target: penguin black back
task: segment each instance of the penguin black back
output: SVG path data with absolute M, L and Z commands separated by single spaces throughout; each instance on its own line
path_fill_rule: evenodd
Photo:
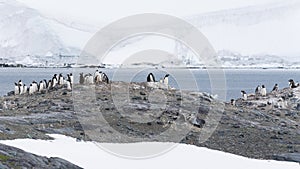
M 147 77 L 147 82 L 155 82 L 155 78 L 153 74 L 151 73 L 149 73 Z

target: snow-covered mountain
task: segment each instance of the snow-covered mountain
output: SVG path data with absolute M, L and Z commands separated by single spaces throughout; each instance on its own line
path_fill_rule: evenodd
M 272 55 L 287 59 L 290 61 L 300 61 L 300 49 L 298 45 L 300 42 L 300 36 L 299 32 L 300 28 L 300 0 L 287 0 L 285 1 L 279 1 L 269 4 L 239 8 L 213 12 L 187 17 L 187 20 L 199 28 L 202 32 L 209 40 L 217 51 L 221 51 L 226 50 L 235 53 L 239 53 L 244 56 L 258 56 Z
M 59 55 L 79 55 L 80 50 L 78 42 L 82 41 L 83 44 L 88 40 L 92 33 L 71 27 L 54 20 L 45 17 L 39 13 L 39 12 L 13 0 L 0 0 L 0 58 L 11 60 L 13 62 L 27 64 L 37 63 L 46 60 L 53 61 L 59 59 Z
M 300 49 L 297 44 L 300 44 L 300 34 L 298 33 L 300 29 L 300 0 L 279 0 L 267 4 L 222 10 L 185 17 L 184 19 L 196 26 L 206 36 L 218 53 L 221 63 L 227 67 L 264 67 L 272 65 L 272 67 L 295 67 L 299 64 Z M 76 58 L 87 42 L 102 25 L 89 24 L 83 23 L 62 17 L 58 18 L 42 14 L 39 10 L 31 8 L 14 0 L 0 0 L 0 63 L 11 63 L 33 65 L 43 65 L 47 62 L 50 66 L 59 63 L 76 63 Z M 116 47 L 118 56 L 123 57 L 122 48 L 130 48 L 130 45 L 135 50 L 144 43 L 145 38 L 136 38 L 136 40 L 127 41 Z M 199 65 L 199 62 L 189 53 L 185 51 L 177 51 L 184 62 L 193 65 Z M 114 63 L 114 58 L 109 60 Z M 167 45 L 169 49 L 171 45 Z M 121 60 L 117 58 L 115 61 Z M 174 51 L 176 47 L 174 44 Z

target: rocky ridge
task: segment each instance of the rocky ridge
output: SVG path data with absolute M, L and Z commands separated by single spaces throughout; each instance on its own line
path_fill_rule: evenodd
M 52 139 L 45 134 L 62 134 L 86 141 L 93 140 L 101 142 L 116 142 L 159 141 L 164 142 L 177 141 L 183 143 L 206 147 L 252 158 L 282 160 L 299 162 L 300 142 L 299 89 L 284 89 L 274 93 L 270 93 L 265 97 L 248 96 L 248 100 L 237 99 L 235 105 L 224 103 L 205 93 L 190 91 L 169 90 L 151 87 L 146 83 L 135 83 L 113 82 L 109 84 L 91 85 L 75 85 L 72 92 L 62 88 L 56 88 L 50 91 L 40 93 L 30 96 L 25 95 L 17 96 L 9 96 L 0 98 L 2 105 L 0 113 L 0 139 L 30 138 L 35 139 Z M 209 139 L 204 142 L 199 141 L 199 136 L 208 129 L 213 129 L 211 114 L 218 114 L 221 118 L 216 128 Z M 278 98 L 285 97 L 286 107 L 278 107 Z M 168 135 L 163 135 L 164 131 L 168 131 Z M 271 107 L 266 103 L 272 101 Z

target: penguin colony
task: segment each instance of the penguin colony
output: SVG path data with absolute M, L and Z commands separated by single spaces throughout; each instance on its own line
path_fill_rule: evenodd
M 25 85 L 27 84 L 23 84 L 22 80 L 19 80 L 19 82 L 15 84 L 14 94 L 17 95 L 27 94 L 31 95 L 38 92 L 47 91 L 54 88 L 64 87 L 68 89 L 70 91 L 72 91 L 74 80 L 72 73 L 68 74 L 65 78 L 62 73 L 58 74 L 54 74 L 52 78 L 49 80 L 44 79 L 39 82 L 34 81 L 28 86 Z M 79 84 L 84 85 L 99 84 L 104 83 L 108 84 L 110 82 L 108 77 L 104 72 L 96 70 L 94 74 L 89 73 L 85 74 L 84 73 L 80 73 L 79 78 Z M 160 79 L 159 83 L 163 84 L 168 87 L 169 81 L 169 74 L 166 74 L 163 79 Z M 156 82 L 154 75 L 151 72 L 147 77 L 147 82 Z
M 72 73 L 70 73 L 65 77 L 61 74 L 58 75 L 56 74 L 55 73 L 51 79 L 47 81 L 46 79 L 41 80 L 38 82 L 34 81 L 28 86 L 21 81 L 23 80 L 19 80 L 19 82 L 15 84 L 14 94 L 17 95 L 29 94 L 30 95 L 34 94 L 38 92 L 47 91 L 57 87 L 64 87 L 71 91 L 73 86 L 74 80 Z
M 259 86 L 261 85 L 258 85 L 255 90 L 255 96 L 263 96 L 263 97 L 267 96 L 267 90 L 265 86 L 266 85 Z M 289 87 L 292 89 L 299 87 L 299 83 L 295 83 L 293 79 L 291 79 L 287 82 L 289 82 Z M 276 93 L 279 89 L 278 83 L 277 85 L 276 83 L 271 91 L 271 93 Z M 243 100 L 247 100 L 247 96 L 248 96 L 245 91 L 242 90 L 241 92 L 242 98 Z
M 84 75 L 83 73 L 80 73 L 79 84 L 94 84 L 107 83 L 107 84 L 109 83 L 109 79 L 107 75 L 104 72 L 96 70 L 93 76 L 91 73 L 89 73 Z
M 167 74 L 164 76 L 165 77 L 159 80 L 160 83 L 165 85 L 168 86 L 169 84 L 169 74 Z M 151 73 L 149 73 L 147 77 L 147 82 L 156 82 L 154 75 Z
M 266 85 L 259 85 L 255 88 L 254 95 L 256 100 L 265 99 L 269 98 L 266 96 L 268 95 L 267 90 L 265 86 Z M 281 98 L 277 99 L 276 104 L 279 108 L 285 108 L 286 106 L 286 101 L 284 97 L 279 97 Z M 289 79 L 291 80 L 288 80 L 289 88 L 292 89 L 298 88 L 300 85 L 299 83 L 296 83 L 293 79 Z M 253 94 L 249 94 L 249 95 L 243 90 L 241 90 L 241 98 L 243 101 L 247 101 L 247 99 L 251 96 L 253 96 Z M 279 87 L 278 84 L 275 84 L 270 93 L 275 94 L 276 97 L 276 93 L 279 91 Z M 235 106 L 236 102 L 236 100 L 232 99 L 231 98 L 230 103 L 231 105 Z M 274 101 L 267 101 L 267 106 L 272 106 L 272 105 Z

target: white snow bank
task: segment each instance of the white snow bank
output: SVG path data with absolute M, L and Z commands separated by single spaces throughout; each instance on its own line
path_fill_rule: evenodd
M 50 157 L 59 157 L 67 160 L 79 166 L 86 168 L 123 168 L 138 169 L 171 168 L 175 169 L 184 168 L 208 168 L 215 169 L 213 168 L 248 169 L 299 169 L 299 163 L 272 161 L 251 159 L 227 153 L 189 145 L 180 144 L 166 154 L 153 158 L 140 160 L 136 160 L 121 158 L 108 153 L 100 148 L 95 144 L 91 142 L 76 142 L 76 139 L 60 135 L 49 135 L 56 139 L 51 141 L 26 139 L 8 140 L 0 141 L 0 143 L 19 148 L 35 154 Z M 147 145 L 154 144 L 170 144 L 168 143 L 138 143 Z M 126 146 L 126 144 L 118 144 L 118 146 Z

